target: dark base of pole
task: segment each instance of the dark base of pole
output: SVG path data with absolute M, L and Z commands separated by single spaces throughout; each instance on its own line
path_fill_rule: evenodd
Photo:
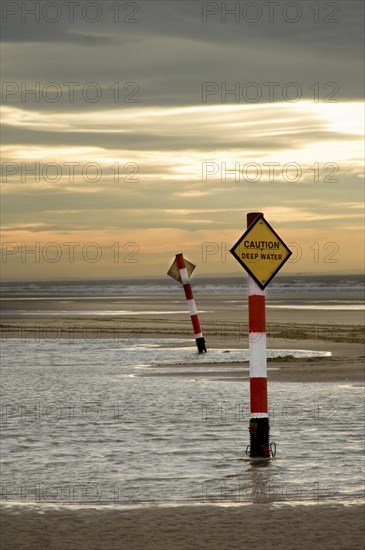
M 250 438 L 250 457 L 254 457 L 269 458 L 271 453 L 270 450 L 269 422 L 269 418 L 251 418 L 249 426 Z
M 196 339 L 196 343 L 198 348 L 199 353 L 206 353 L 207 351 L 205 343 L 205 341 L 204 337 L 201 337 Z

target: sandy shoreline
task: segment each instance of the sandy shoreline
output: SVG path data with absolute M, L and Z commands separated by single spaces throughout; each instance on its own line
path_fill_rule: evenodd
M 59 297 L 21 297 L 4 296 L 2 302 L 4 313 L 1 322 L 0 333 L 3 341 L 13 338 L 21 338 L 21 342 L 31 342 L 65 340 L 72 341 L 80 339 L 89 343 L 99 339 L 109 338 L 118 343 L 127 339 L 146 338 L 183 339 L 181 345 L 194 345 L 190 320 L 184 300 L 178 295 L 158 295 L 111 297 L 97 297 L 90 299 Z M 364 312 L 360 310 L 315 310 L 267 309 L 267 349 L 291 349 L 329 351 L 333 356 L 309 359 L 279 358 L 268 361 L 268 376 L 272 381 L 289 382 L 363 382 L 365 349 Z M 219 294 L 211 296 L 200 296 L 201 321 L 208 348 L 233 349 L 248 349 L 247 307 L 244 296 Z M 242 372 L 225 372 L 224 366 L 213 374 L 202 366 L 184 365 L 197 376 L 214 376 L 218 379 L 231 380 L 247 377 L 248 363 L 242 362 Z M 315 302 L 319 297 L 308 294 L 304 297 L 306 303 Z M 166 346 L 180 345 L 166 341 Z M 276 304 L 277 297 L 273 296 L 272 305 Z M 185 376 L 176 371 L 173 376 Z M 171 376 L 162 372 L 157 376 Z M 330 298 L 336 300 L 335 292 Z M 294 294 L 290 300 L 295 301 Z
M 281 337 L 275 337 L 269 333 L 267 339 L 267 349 L 308 350 L 330 352 L 331 357 L 296 358 L 291 356 L 268 359 L 268 376 L 270 380 L 284 382 L 365 382 L 364 362 L 365 350 L 363 343 L 363 327 L 338 326 L 335 333 L 331 331 L 332 339 L 322 338 L 317 325 L 314 334 L 310 327 L 298 325 L 290 328 L 294 331 L 293 337 L 282 337 L 285 326 L 276 325 L 276 329 Z M 116 333 L 114 328 L 108 328 L 99 320 L 82 321 L 77 319 L 70 319 L 71 325 L 59 324 L 59 319 L 39 319 L 27 325 L 14 320 L 3 322 L 1 336 L 2 342 L 14 338 L 20 338 L 22 342 L 58 341 L 62 339 L 70 342 L 80 340 L 91 345 L 96 340 L 110 338 L 116 343 L 135 338 L 161 339 L 176 338 L 176 330 L 165 328 L 158 332 L 151 326 L 146 329 L 130 333 L 131 324 L 123 324 Z M 206 362 L 201 365 L 195 363 L 184 365 L 184 371 L 180 373 L 175 369 L 173 374 L 169 372 L 151 373 L 146 372 L 142 376 L 175 376 L 214 377 L 221 380 L 247 379 L 249 375 L 248 361 L 242 361 L 242 371 L 228 372 L 230 365 L 238 363 L 230 363 L 229 360 L 221 365 L 221 369 L 210 372 L 207 367 L 219 364 Z M 209 333 L 208 329 L 206 336 L 208 351 L 213 348 L 226 349 L 229 354 L 229 349 L 248 349 L 248 335 L 240 335 L 231 339 L 226 335 Z M 189 345 L 194 349 L 195 343 L 191 336 L 190 327 L 180 327 L 178 333 L 180 338 L 188 340 L 182 345 Z M 166 346 L 176 347 L 176 343 L 170 344 L 166 342 Z M 171 365 L 158 365 L 162 369 Z
M 231 550 L 248 549 L 307 550 L 311 548 L 321 550 L 362 550 L 364 543 L 364 506 L 330 505 L 273 507 L 269 505 L 254 505 L 234 507 L 202 506 L 154 507 L 143 509 L 125 510 L 85 509 L 71 510 L 63 509 L 55 510 L 45 509 L 41 514 L 35 510 L 20 508 L 15 513 L 6 509 L 2 512 L 1 541 L 3 550 L 123 550 Z
M 268 377 L 271 382 L 307 382 L 311 383 L 330 382 L 364 382 L 364 362 L 360 359 L 347 360 L 345 364 L 342 358 L 317 358 L 304 360 L 289 358 L 290 363 L 274 360 L 268 363 Z M 213 372 L 206 370 L 205 367 L 217 365 L 205 363 L 203 366 L 191 365 L 184 365 L 184 372 L 148 373 L 143 374 L 144 377 L 162 377 L 167 376 L 196 378 L 201 377 L 227 381 L 248 380 L 249 376 L 248 364 L 243 363 L 244 370 L 241 372 L 227 372 L 223 369 L 231 364 L 222 365 L 221 370 L 216 370 Z M 160 365 L 159 368 L 169 368 L 169 365 Z

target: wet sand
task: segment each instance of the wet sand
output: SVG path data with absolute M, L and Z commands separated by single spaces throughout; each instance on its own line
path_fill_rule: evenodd
M 269 505 L 253 505 L 234 507 L 211 506 L 152 507 L 132 510 L 88 509 L 46 509 L 41 514 L 35 510 L 19 508 L 16 513 L 7 510 L 2 513 L 1 540 L 3 550 L 196 550 L 239 550 L 243 549 L 262 550 L 306 550 L 310 549 L 333 550 L 362 550 L 364 546 L 364 506 L 345 507 L 340 505 L 290 506 L 273 507 Z
M 29 341 L 67 339 L 71 341 L 79 338 L 91 343 L 95 339 L 110 338 L 117 342 L 131 338 L 173 338 L 190 339 L 194 347 L 190 318 L 186 310 L 186 301 L 179 295 L 159 295 L 133 296 L 87 299 L 50 298 L 38 300 L 35 296 L 30 300 L 25 297 L 14 300 L 9 296 L 1 302 L 5 311 L 1 321 L 1 339 L 20 337 L 24 342 Z M 358 310 L 301 309 L 297 310 L 276 308 L 279 303 L 275 296 L 267 301 L 268 306 L 266 316 L 268 349 L 293 349 L 323 351 L 331 351 L 332 357 L 305 359 L 296 359 L 289 357 L 268 360 L 269 379 L 284 382 L 331 382 L 364 381 L 364 368 L 365 348 L 364 311 Z M 202 295 L 199 300 L 200 317 L 208 348 L 231 349 L 248 349 L 248 317 L 245 296 L 238 300 L 237 295 L 216 294 L 211 296 Z M 226 380 L 247 377 L 247 363 L 243 363 L 243 372 L 226 373 L 223 364 L 220 372 L 210 373 L 195 365 L 190 366 L 196 375 L 213 376 Z M 318 296 L 302 295 L 300 304 L 318 303 Z M 288 295 L 286 300 L 294 303 L 296 297 Z M 336 293 L 326 298 L 336 300 Z M 180 345 L 175 343 L 167 344 L 173 346 Z M 181 345 L 190 345 L 185 341 Z M 105 315 L 106 310 L 111 314 Z M 173 314 L 162 313 L 167 311 Z

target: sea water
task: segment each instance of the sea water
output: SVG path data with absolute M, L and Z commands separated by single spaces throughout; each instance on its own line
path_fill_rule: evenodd
M 277 368 L 274 361 L 268 368 L 271 441 L 277 445 L 276 457 L 270 460 L 257 461 L 247 457 L 249 413 L 248 349 L 210 348 L 208 354 L 199 355 L 191 338 L 128 338 L 117 331 L 107 340 L 97 332 L 79 339 L 73 332 L 61 339 L 57 332 L 48 336 L 20 334 L 20 338 L 4 338 L 2 343 L 1 410 L 2 444 L 2 503 L 6 505 L 41 506 L 127 506 L 169 503 L 238 505 L 253 503 L 360 503 L 363 498 L 363 457 L 364 389 L 360 383 L 283 383 L 270 381 L 270 370 Z M 24 282 L 4 284 L 2 298 L 4 323 L 32 323 L 32 317 L 49 315 L 74 317 L 81 316 L 95 324 L 95 316 L 115 317 L 139 313 L 169 316 L 186 314 L 185 308 L 150 307 L 145 312 L 132 306 L 157 292 L 168 295 L 168 304 L 177 296 L 177 282 L 166 280 Z M 349 276 L 279 277 L 271 284 L 267 308 L 351 310 L 363 309 L 363 277 Z M 237 298 L 237 307 L 241 307 L 245 283 L 242 277 L 227 279 L 202 277 L 193 281 L 196 295 L 226 294 L 228 303 Z M 330 355 L 326 350 L 268 350 L 268 356 L 316 357 Z M 16 311 L 16 302 L 23 305 Z
M 55 340 L 25 341 L 15 338 L 3 342 L 2 397 L 1 419 L 2 429 L 2 503 L 83 505 L 87 504 L 124 506 L 151 503 L 209 503 L 228 504 L 258 502 L 360 502 L 363 496 L 363 387 L 356 383 L 269 383 L 271 439 L 277 446 L 276 457 L 269 461 L 253 461 L 247 455 L 249 410 L 248 349 L 211 349 L 208 354 L 199 355 L 190 340 L 162 338 L 136 339 Z M 269 356 L 286 355 L 301 357 L 331 355 L 325 351 L 269 349 Z M 242 378 L 227 376 L 240 371 Z M 275 363 L 270 363 L 268 377 Z

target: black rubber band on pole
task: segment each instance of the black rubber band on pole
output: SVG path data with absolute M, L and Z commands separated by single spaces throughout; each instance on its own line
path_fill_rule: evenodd
M 249 426 L 250 436 L 250 457 L 270 458 L 270 451 L 269 421 L 269 418 L 251 418 Z
M 201 337 L 196 339 L 196 343 L 198 348 L 199 353 L 206 353 L 207 351 L 205 343 L 205 341 L 204 337 Z

